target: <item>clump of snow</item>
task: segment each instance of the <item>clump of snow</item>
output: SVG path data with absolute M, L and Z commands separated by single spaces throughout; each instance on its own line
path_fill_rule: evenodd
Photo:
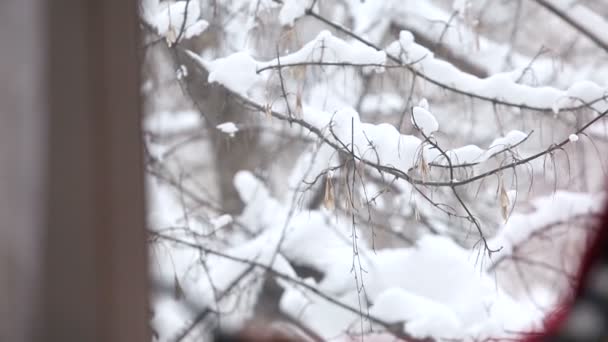
M 414 37 L 412 33 L 404 30 L 400 32 L 398 44 L 400 44 L 402 48 L 406 49 L 407 48 L 411 47 L 414 43 Z M 391 50 L 391 54 L 394 50 L 395 52 L 397 46 L 395 45 L 392 49 L 390 45 L 389 48 Z
M 419 139 L 412 137 L 413 145 L 404 140 L 394 126 L 386 124 L 375 125 L 366 123 L 361 123 L 358 114 L 354 109 L 347 107 L 339 110 L 333 115 L 326 112 L 314 110 L 308 107 L 304 107 L 303 114 L 303 118 L 314 126 L 321 130 L 331 129 L 333 139 L 337 140 L 338 144 L 343 144 L 358 157 L 367 159 L 373 162 L 378 162 L 388 165 L 399 167 L 409 168 L 414 162 L 414 154 L 420 143 Z M 403 144 L 401 147 L 404 153 L 403 158 L 394 152 L 397 148 L 400 139 Z
M 436 301 L 414 294 L 403 289 L 394 287 L 389 288 L 378 295 L 373 305 L 370 309 L 370 314 L 375 316 L 389 323 L 405 322 L 405 330 L 415 337 L 422 338 L 431 336 L 456 338 L 460 336 L 463 330 L 461 322 L 455 312 L 448 307 Z
M 438 130 L 439 125 L 436 119 L 428 110 L 424 108 L 419 106 L 415 106 L 412 111 L 412 123 L 421 130 L 424 135 L 428 136 Z M 428 109 L 428 101 L 426 105 Z
M 324 30 L 319 33 L 316 38 L 306 44 L 299 50 L 293 53 L 280 57 L 280 64 L 291 64 L 309 62 L 339 63 L 384 65 L 386 61 L 386 53 L 383 51 L 378 51 L 358 41 L 350 42 L 345 41 L 332 35 L 330 31 Z M 265 63 L 260 63 L 259 67 L 277 66 L 279 61 L 275 59 Z M 377 71 L 383 71 L 382 67 L 377 66 L 372 68 Z
M 303 119 L 314 127 L 319 129 L 324 130 L 329 127 L 332 120 L 332 115 L 328 112 L 303 104 Z
M 485 153 L 486 151 L 475 145 L 470 144 L 448 151 L 447 150 L 447 154 L 455 165 L 462 164 L 467 164 L 476 163 L 484 161 Z
M 255 177 L 252 173 L 245 171 L 238 171 L 234 178 L 234 185 L 244 203 L 247 204 L 257 201 L 265 202 L 270 199 L 270 194 L 262 182 Z
M 198 21 L 191 25 L 187 26 L 183 35 L 183 37 L 187 39 L 190 38 L 200 35 L 202 33 L 208 28 L 209 24 L 207 21 L 203 20 L 198 20 Z
M 180 30 L 184 27 L 184 31 L 181 38 L 190 38 L 200 34 L 210 25 L 207 21 L 200 19 L 200 5 L 198 0 L 190 0 L 189 2 L 185 1 L 169 2 L 162 2 L 165 6 L 159 10 L 156 14 L 147 16 L 159 35 L 166 37 L 168 43 L 173 45 L 180 34 Z
M 345 146 L 357 156 L 371 162 L 393 167 L 403 170 L 408 170 L 417 164 L 421 153 L 424 154 L 425 159 L 441 165 L 448 165 L 446 158 L 439 151 L 428 146 L 422 146 L 422 141 L 415 136 L 400 134 L 394 126 L 384 123 L 378 125 L 360 122 L 359 114 L 353 109 L 349 107 L 338 110 L 334 115 L 305 106 L 303 112 L 303 119 L 310 124 L 323 131 L 330 127 L 333 134 L 329 138 L 335 138 L 341 146 Z M 482 163 L 497 153 L 520 143 L 528 136 L 519 130 L 512 130 L 503 137 L 495 139 L 487 150 L 471 144 L 445 151 L 453 165 Z M 416 122 L 427 136 L 438 130 L 439 126 L 433 115 L 422 107 L 417 106 L 413 109 L 412 122 Z
M 381 72 L 386 61 L 386 52 L 378 51 L 357 41 L 350 43 L 334 36 L 328 31 L 322 31 L 315 39 L 306 44 L 298 51 L 267 62 L 258 62 L 246 51 L 238 52 L 228 56 L 211 61 L 207 61 L 191 51 L 187 53 L 209 71 L 208 81 L 220 83 L 227 88 L 243 96 L 248 96 L 249 91 L 257 84 L 262 82 L 263 78 L 256 71 L 265 68 L 271 68 L 279 65 L 304 63 L 309 62 L 343 63 L 352 64 L 372 64 L 363 69 L 369 68 Z
M 257 233 L 267 228 L 270 223 L 281 218 L 279 216 L 281 212 L 279 202 L 273 199 L 264 184 L 251 173 L 246 171 L 240 171 L 235 175 L 233 183 L 238 192 L 241 199 L 244 203 L 245 207 L 239 218 L 242 222 L 248 222 L 247 227 L 252 233 Z
M 248 92 L 262 78 L 256 73 L 257 67 L 257 63 L 247 52 L 241 51 L 226 57 L 218 59 L 211 62 L 202 62 L 209 70 L 208 82 L 217 82 L 231 90 L 242 95 L 246 96 Z
M 355 155 L 368 160 L 372 162 L 394 167 L 403 170 L 408 170 L 415 165 L 420 153 L 421 140 L 413 135 L 401 135 L 394 126 L 384 123 L 378 124 L 360 123 L 358 113 L 351 108 L 345 108 L 335 113 L 331 122 L 333 132 L 338 140 L 347 144 L 352 140 L 355 144 L 354 151 Z
M 288 26 L 293 26 L 296 19 L 305 15 L 305 12 L 307 4 L 305 0 L 284 0 L 283 5 L 279 13 L 279 21 L 281 25 Z
M 186 319 L 191 319 L 191 314 L 188 309 L 172 297 L 165 295 L 161 296 L 155 296 L 151 301 L 152 306 L 154 309 L 154 314 L 150 322 L 158 336 L 157 341 L 168 341 L 174 339 L 175 327 L 181 327 Z
M 471 144 L 445 151 L 445 153 L 450 159 L 452 166 L 474 164 L 482 162 L 487 159 L 487 151 L 482 149 L 476 145 Z M 448 166 L 449 164 L 445 156 L 436 149 L 425 151 L 425 157 L 430 161 L 438 165 Z
M 446 153 L 450 159 L 453 165 L 470 164 L 475 164 L 483 162 L 494 156 L 494 155 L 514 146 L 517 145 L 527 138 L 528 135 L 518 130 L 512 130 L 503 137 L 496 138 L 489 146 L 490 147 L 486 150 L 472 144 L 449 150 Z M 435 150 L 426 151 L 425 157 L 427 157 L 434 162 L 444 166 L 448 164 L 444 156 Z
M 140 14 L 145 21 L 151 24 L 152 24 L 154 20 L 154 16 L 159 12 L 159 9 L 160 5 L 159 0 L 141 0 L 140 3 L 139 10 L 140 8 Z
M 387 18 L 389 13 L 392 2 L 388 1 L 370 1 L 350 0 L 348 3 L 350 17 L 352 18 L 352 27 L 354 32 L 366 38 L 371 41 L 379 41 L 382 39 L 382 35 L 386 32 L 391 21 L 389 20 L 378 20 L 378 18 Z
M 608 95 L 607 90 L 599 86 L 595 83 L 588 81 L 581 81 L 573 84 L 567 91 L 567 95 L 570 97 L 576 98 L 586 102 L 592 101 L 603 96 Z
M 569 139 L 570 142 L 575 142 L 579 140 L 579 138 L 577 134 L 570 134 L 568 139 Z
M 219 216 L 210 220 L 210 222 L 215 230 L 220 229 L 232 223 L 233 219 L 231 215 L 225 214 L 220 216 Z
M 179 81 L 180 80 L 188 76 L 188 70 L 186 66 L 184 65 L 180 65 L 178 69 L 176 71 L 176 77 Z
M 520 143 L 527 138 L 527 134 L 518 130 L 512 130 L 503 137 L 498 138 L 493 141 L 490 145 L 488 149 L 488 156 L 516 145 Z
M 236 132 L 238 132 L 238 129 L 236 125 L 232 122 L 224 122 L 224 123 L 217 125 L 216 128 L 222 132 L 227 134 L 231 137 L 234 137 Z
M 418 106 L 428 111 L 430 110 L 430 108 L 428 100 L 426 98 L 422 98 L 419 102 Z

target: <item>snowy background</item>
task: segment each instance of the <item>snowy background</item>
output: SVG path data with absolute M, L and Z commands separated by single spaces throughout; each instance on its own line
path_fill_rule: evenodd
M 158 341 L 201 341 L 218 328 L 233 331 L 255 321 L 304 340 L 445 340 L 472 341 L 513 339 L 543 326 L 543 319 L 570 290 L 584 243 L 603 205 L 608 133 L 604 117 L 608 112 L 608 4 L 598 1 L 544 0 L 416 0 L 223 0 L 141 1 L 143 95 L 150 244 L 152 329 Z

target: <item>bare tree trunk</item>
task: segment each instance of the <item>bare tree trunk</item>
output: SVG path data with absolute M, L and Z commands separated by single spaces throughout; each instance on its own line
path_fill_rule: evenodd
M 243 204 L 233 183 L 234 175 L 240 170 L 254 170 L 259 159 L 259 136 L 255 131 L 237 132 L 233 138 L 217 129 L 216 126 L 225 122 L 243 123 L 250 122 L 256 115 L 237 102 L 236 98 L 230 97 L 231 93 L 221 86 L 216 84 L 207 83 L 207 71 L 192 63 L 190 58 L 180 53 L 180 59 L 187 66 L 188 70 L 197 70 L 201 72 L 190 72 L 186 80 L 188 91 L 197 108 L 204 117 L 210 140 L 213 144 L 216 170 L 221 199 L 221 207 L 231 214 L 236 214 L 243 210 Z

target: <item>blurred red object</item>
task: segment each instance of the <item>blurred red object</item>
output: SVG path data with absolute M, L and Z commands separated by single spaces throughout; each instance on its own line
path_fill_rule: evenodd
M 575 288 L 571 296 L 564 299 L 562 303 L 546 320 L 544 330 L 530 335 L 524 342 L 559 341 L 587 341 L 591 342 L 608 341 L 608 206 L 604 212 L 597 233 L 591 235 L 579 268 Z

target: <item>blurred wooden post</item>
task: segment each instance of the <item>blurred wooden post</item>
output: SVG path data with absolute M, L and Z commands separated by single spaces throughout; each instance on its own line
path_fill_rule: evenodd
M 148 341 L 147 257 L 144 208 L 142 147 L 140 129 L 139 65 L 137 61 L 138 41 L 137 0 L 45 0 L 46 5 L 48 61 L 47 88 L 49 102 L 48 131 L 47 230 L 44 240 L 41 324 L 38 335 L 39 341 Z
M 32 324 L 40 290 L 39 279 L 41 255 L 40 244 L 44 220 L 44 208 L 45 142 L 46 117 L 44 89 L 41 84 L 44 77 L 45 46 L 43 36 L 41 0 L 0 0 L 0 50 L 0 257 L 0 341 L 22 342 L 31 339 Z

